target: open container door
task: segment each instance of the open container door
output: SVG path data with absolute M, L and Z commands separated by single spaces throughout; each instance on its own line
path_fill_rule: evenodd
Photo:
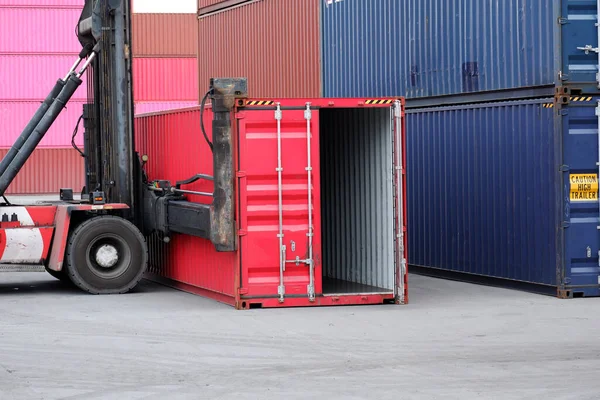
M 240 299 L 242 308 L 291 306 L 406 303 L 405 204 L 403 102 L 393 99 L 379 100 L 345 99 L 286 99 L 279 102 L 268 100 L 248 100 L 236 114 L 238 129 L 238 194 Z
M 315 261 L 315 248 L 319 247 L 318 231 L 314 227 L 320 225 L 319 216 L 313 211 L 319 209 L 319 180 L 314 171 L 318 169 L 319 153 L 318 146 L 312 142 L 312 126 L 318 124 L 318 115 L 312 112 L 308 103 L 301 108 L 286 108 L 272 101 L 250 102 L 249 106 L 256 104 L 260 107 L 237 112 L 239 153 L 238 182 L 239 187 L 240 255 L 242 296 L 248 303 L 263 306 L 264 302 L 257 299 L 275 300 L 282 304 L 286 301 L 314 301 L 316 293 L 321 291 L 320 283 L 315 281 L 318 265 Z

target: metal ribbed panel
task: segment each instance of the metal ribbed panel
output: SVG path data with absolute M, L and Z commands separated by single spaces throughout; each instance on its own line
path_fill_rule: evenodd
M 36 149 L 32 155 L 9 188 L 6 194 L 58 194 L 60 188 L 72 188 L 76 193 L 80 191 L 84 184 L 84 172 L 83 159 L 73 148 L 66 148 L 62 149 Z M 9 149 L 0 149 L 0 157 L 4 157 Z
M 165 101 L 198 101 L 197 65 L 198 62 L 196 58 L 135 58 L 133 63 L 134 97 L 136 102 Z M 208 81 L 204 84 L 208 86 Z
M 43 8 L 21 7 L 0 7 L 0 53 L 26 54 L 55 54 L 59 53 L 77 55 L 81 47 L 74 32 L 80 16 L 83 0 L 78 8 Z M 36 64 L 37 70 L 42 70 L 45 64 Z M 61 75 L 67 74 L 69 64 Z
M 0 0 L 0 6 L 6 6 L 29 7 L 40 7 L 63 8 L 77 8 L 82 9 L 84 3 L 80 0 Z
M 144 14 L 134 14 L 132 20 L 132 47 L 134 57 L 171 57 L 175 58 L 186 57 L 196 57 L 198 46 L 198 33 L 197 35 L 198 24 L 196 14 Z
M 74 62 L 77 58 L 71 55 L 0 55 L 0 71 L 2 71 L 2 76 L 7 78 L 0 81 L 0 100 L 44 100 L 58 79 L 64 78 Z M 86 100 L 86 90 L 85 75 L 81 78 L 84 82 L 72 97 L 72 100 Z
M 40 105 L 40 101 L 14 102 L 0 101 L 0 147 L 11 147 Z M 83 106 L 84 102 L 72 101 L 61 113 L 40 143 L 39 147 L 70 147 L 72 134 L 79 117 L 82 115 Z M 83 145 L 83 123 L 81 123 L 75 141 L 77 145 Z
M 476 106 L 439 108 L 410 111 L 407 116 L 408 180 L 409 219 L 408 228 L 411 233 L 409 243 L 410 264 L 466 273 L 556 286 L 557 264 L 556 233 L 559 225 L 556 215 L 558 162 L 555 158 L 553 109 L 544 107 L 541 101 L 521 101 Z
M 373 286 L 390 290 L 394 288 L 394 268 L 393 151 L 390 109 L 364 109 L 346 110 L 320 110 L 321 185 L 322 189 L 323 267 L 325 277 Z
M 199 82 L 201 97 L 207 91 L 210 78 L 218 76 L 247 77 L 250 97 L 257 98 L 318 97 L 320 93 L 318 16 L 319 0 L 262 0 L 210 15 L 199 19 Z
M 176 110 L 185 108 L 194 107 L 198 105 L 198 101 L 185 101 L 179 102 L 175 101 L 173 102 L 137 102 L 134 106 L 134 110 L 136 115 L 142 114 Z
M 405 95 L 409 98 L 541 85 L 554 84 L 558 76 L 555 54 L 554 30 L 559 27 L 553 5 L 540 0 L 496 0 L 492 1 L 470 0 L 453 1 L 443 0 L 370 0 L 346 0 L 322 6 L 321 28 L 322 32 L 323 92 L 324 96 L 394 96 Z M 592 2 L 576 0 L 572 3 Z M 590 44 L 595 41 L 593 33 Z
M 199 125 L 200 111 L 197 109 L 193 110 L 167 112 L 157 115 L 137 117 L 135 121 L 136 143 L 136 150 L 149 156 L 149 160 L 145 168 L 150 179 L 165 179 L 175 181 L 188 178 L 199 173 L 212 175 L 212 155 L 200 131 Z M 210 241 L 189 236 L 175 235 L 167 247 L 153 241 L 150 253 L 150 262 L 153 267 L 152 271 L 164 277 L 214 292 L 233 296 L 235 283 L 235 261 L 236 253 L 217 253 L 213 245 Z M 201 181 L 185 187 L 189 190 L 207 192 L 213 192 L 212 182 Z M 190 201 L 206 202 L 211 200 L 204 197 L 190 196 Z M 205 123 L 210 137 L 210 117 Z

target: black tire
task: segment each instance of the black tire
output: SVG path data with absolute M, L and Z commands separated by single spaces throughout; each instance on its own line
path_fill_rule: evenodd
M 72 282 L 68 274 L 64 268 L 60 271 L 55 271 L 51 269 L 47 268 L 46 267 L 46 271 L 53 277 L 67 284 L 72 284 Z
M 69 238 L 66 257 L 67 272 L 72 282 L 81 289 L 92 294 L 120 294 L 128 292 L 136 286 L 142 278 L 146 270 L 148 261 L 148 252 L 145 239 L 139 230 L 131 223 L 124 219 L 112 216 L 102 216 L 93 218 L 84 222 L 73 231 Z M 108 253 L 108 259 L 102 256 Z

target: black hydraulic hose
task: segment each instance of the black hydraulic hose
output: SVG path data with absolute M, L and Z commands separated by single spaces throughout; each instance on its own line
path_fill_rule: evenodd
M 83 81 L 73 74 L 71 74 L 68 79 L 64 87 L 54 101 L 50 106 L 33 131 L 19 150 L 12 161 L 7 168 L 4 174 L 0 175 L 0 196 L 3 196 L 7 189 L 42 139 L 73 95 Z
M 211 152 L 214 152 L 213 145 L 213 144 L 208 137 L 208 136 L 205 129 L 204 122 L 204 113 L 206 102 L 208 98 L 212 91 L 212 89 L 210 89 L 205 95 L 202 100 L 201 102 L 200 117 L 200 122 L 201 130 L 205 139 L 207 143 L 210 148 Z
M 75 142 L 75 138 L 78 132 L 79 126 L 83 118 L 83 115 L 81 115 L 78 120 L 76 124 L 75 128 L 72 135 L 71 144 L 72 146 L 81 156 L 85 158 L 85 153 L 77 146 Z
M 0 163 L 0 177 L 4 174 L 13 160 L 34 130 L 56 98 L 61 92 L 65 85 L 65 81 L 60 78 L 50 93 L 41 105 L 8 152 L 4 157 Z

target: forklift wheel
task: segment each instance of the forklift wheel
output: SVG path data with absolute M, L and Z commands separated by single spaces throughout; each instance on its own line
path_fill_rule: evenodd
M 146 242 L 140 231 L 130 222 L 122 218 L 111 216 L 94 217 L 84 222 L 76 228 L 70 236 L 67 251 L 67 269 L 69 277 L 76 286 L 85 291 L 94 294 L 119 294 L 128 292 L 138 284 L 146 270 L 148 257 Z

